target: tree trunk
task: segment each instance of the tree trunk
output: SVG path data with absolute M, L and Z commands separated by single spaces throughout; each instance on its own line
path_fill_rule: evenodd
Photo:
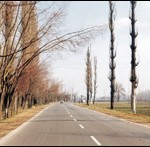
M 14 101 L 14 114 L 17 114 L 17 105 L 18 99 L 17 94 L 15 94 Z
M 92 93 L 90 91 L 90 102 L 92 105 Z
M 132 85 L 132 89 L 131 100 L 131 108 L 133 113 L 136 114 L 136 92 L 134 86 L 135 85 Z
M 18 114 L 19 107 L 20 101 L 19 93 L 18 91 L 17 102 L 17 109 L 16 114 Z
M 13 116 L 14 112 L 12 111 L 15 111 L 14 106 L 14 99 L 13 97 L 11 104 L 11 113 L 10 111 L 11 118 Z
M 8 112 L 8 108 L 5 108 L 5 119 L 7 119 L 9 117 Z
M 0 101 L 0 120 L 2 120 L 2 113 L 3 115 L 2 110 L 2 101 Z
M 5 118 L 6 120 L 9 116 L 9 98 L 7 98 L 5 110 Z
M 93 106 L 95 103 L 95 95 L 94 93 L 93 102 Z
M 114 78 L 112 78 L 111 85 L 111 93 L 110 91 L 111 97 L 111 103 L 110 108 L 113 109 L 114 109 L 114 101 L 115 87 L 115 82 Z M 113 73 L 112 76 L 113 77 L 114 77 Z
M 118 95 L 117 102 L 121 101 L 120 100 L 120 96 L 118 91 Z
M 89 105 L 89 92 L 87 92 L 87 105 Z

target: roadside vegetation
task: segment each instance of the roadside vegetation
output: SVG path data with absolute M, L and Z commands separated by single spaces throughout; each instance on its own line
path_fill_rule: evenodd
M 48 103 L 47 105 L 35 106 L 34 106 L 30 109 L 26 109 L 26 111 L 23 111 L 21 108 L 18 113 L 18 114 L 10 118 L 0 121 L 0 138 L 3 137 L 11 131 L 15 129 L 22 124 L 31 118 L 42 110 L 48 106 Z
M 149 108 L 150 106 L 150 102 L 137 102 L 137 114 L 133 114 L 131 110 L 131 107 L 130 102 L 116 102 L 114 106 L 114 110 L 111 110 L 110 107 L 110 103 L 108 102 L 98 102 L 100 103 L 95 103 L 95 105 L 87 105 L 84 103 L 76 103 L 76 105 L 83 107 L 100 112 L 110 115 L 120 118 L 121 118 L 137 123 L 144 124 L 150 126 L 150 112 Z

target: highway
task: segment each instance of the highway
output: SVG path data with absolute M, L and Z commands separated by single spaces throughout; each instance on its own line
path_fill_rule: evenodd
M 71 103 L 54 103 L 45 109 L 37 115 L 15 130 L 6 136 L 0 139 L 0 146 L 150 146 L 150 128 L 148 127 L 132 123 L 94 111 L 83 108 L 76 106 Z

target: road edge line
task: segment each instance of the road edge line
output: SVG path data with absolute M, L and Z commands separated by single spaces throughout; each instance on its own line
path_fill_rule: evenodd
M 25 122 L 23 123 L 15 129 L 11 131 L 3 137 L 1 138 L 0 139 L 0 147 L 1 145 L 1 144 L 11 137 L 20 130 L 24 128 L 25 126 L 29 124 L 29 122 L 36 118 L 38 116 L 44 111 L 50 107 L 51 106 L 55 104 L 53 103 L 51 104 L 50 104 L 45 108 L 35 115 Z

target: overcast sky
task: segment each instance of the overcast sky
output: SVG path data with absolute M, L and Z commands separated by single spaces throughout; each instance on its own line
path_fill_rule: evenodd
M 121 83 L 125 89 L 127 94 L 130 94 L 130 90 L 131 84 L 129 80 L 130 74 L 131 64 L 130 66 L 131 58 L 131 52 L 130 45 L 131 41 L 129 33 L 130 23 L 129 17 L 130 5 L 129 1 L 116 1 L 116 10 L 115 33 L 115 46 L 117 51 L 116 64 L 116 81 Z M 137 3 L 136 12 L 137 24 L 136 24 L 138 32 L 137 43 L 137 60 L 140 60 L 140 63 L 137 68 L 137 72 L 139 77 L 139 85 L 137 90 L 144 91 L 142 90 L 150 89 L 150 27 L 150 18 L 149 14 L 150 10 L 150 2 L 142 2 L 138 1 Z M 87 45 L 84 49 L 76 54 L 69 53 L 62 59 L 54 61 L 52 65 L 54 77 L 60 81 L 62 81 L 66 90 L 70 90 L 70 92 L 72 88 L 74 92 L 78 92 L 79 95 L 86 95 L 85 74 L 85 64 Z M 71 30 L 88 26 L 93 25 L 102 25 L 108 23 L 109 9 L 108 1 L 73 1 L 69 3 L 68 10 L 68 14 L 65 19 L 66 27 Z M 109 50 L 110 34 L 108 29 L 105 34 L 99 37 L 91 43 L 92 56 L 97 56 L 98 62 L 98 82 L 97 97 L 106 96 L 110 96 L 110 81 L 108 80 L 109 68 Z

